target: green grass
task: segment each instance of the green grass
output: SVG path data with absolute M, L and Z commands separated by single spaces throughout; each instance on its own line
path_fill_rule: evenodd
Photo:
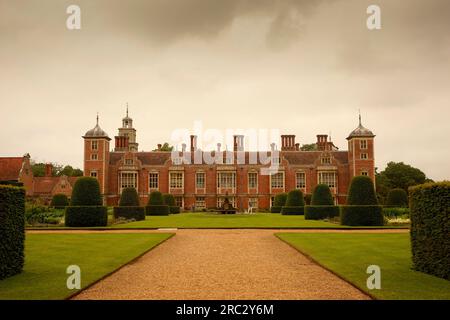
M 174 234 L 30 234 L 26 236 L 25 265 L 23 272 L 15 276 L 0 281 L 0 299 L 63 299 L 78 291 L 67 289 L 66 283 L 67 279 L 66 268 L 70 265 L 78 265 L 81 269 L 81 284 L 82 288 L 103 277 L 173 235 Z
M 307 234 L 278 233 L 277 236 L 305 253 L 324 266 L 335 272 L 348 281 L 379 299 L 450 299 L 450 281 L 412 270 L 411 251 L 409 234 L 333 234 L 329 233 Z M 369 275 L 365 271 L 369 265 L 378 265 L 381 269 L 381 289 L 368 290 L 366 285 L 366 281 Z
M 265 213 L 251 214 L 241 214 L 227 215 L 212 213 L 183 213 L 166 216 L 147 216 L 146 220 L 123 224 L 112 225 L 111 228 L 339 228 L 342 226 L 328 222 L 311 220 L 305 220 L 303 216 L 284 216 L 280 214 Z

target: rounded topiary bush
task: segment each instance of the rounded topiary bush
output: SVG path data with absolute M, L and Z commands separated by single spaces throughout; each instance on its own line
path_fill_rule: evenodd
M 302 191 L 295 189 L 297 190 L 293 190 L 288 193 L 285 205 L 282 207 L 281 212 L 284 215 L 303 215 L 304 213 L 304 197 Z
M 387 197 L 386 204 L 387 206 L 396 207 L 404 207 L 408 206 L 408 196 L 405 190 L 400 188 L 396 188 L 390 190 Z
M 76 182 L 73 189 L 72 194 L 70 205 L 73 206 L 102 206 L 102 197 L 100 191 L 100 187 L 97 179 L 90 177 L 80 177 Z
M 169 206 L 175 206 L 175 199 L 173 195 L 171 194 L 164 194 L 163 197 L 164 204 L 168 205 Z
M 302 191 L 297 189 L 290 191 L 287 196 L 286 202 L 284 206 L 292 207 L 295 206 L 303 206 L 305 205 L 304 201 L 304 197 Z
M 347 205 L 378 205 L 378 201 L 376 195 L 374 184 L 371 178 L 367 176 L 357 176 L 352 179 L 347 200 Z
M 169 210 L 170 214 L 177 214 L 181 212 L 181 211 L 180 207 L 176 205 L 175 198 L 172 194 L 164 194 L 163 197 L 164 203 L 169 206 Z
M 281 212 L 281 208 L 286 204 L 287 194 L 285 193 L 279 193 L 281 194 L 277 194 L 274 199 L 273 205 L 271 208 L 271 213 L 279 213 Z
M 82 177 L 77 180 L 73 189 L 70 206 L 66 207 L 65 216 L 65 225 L 69 227 L 86 227 L 107 226 L 107 208 L 102 205 L 102 197 L 100 193 L 100 187 L 97 179 L 89 177 Z
M 358 176 L 353 178 L 349 189 L 349 193 L 346 206 L 342 206 L 340 212 L 340 221 L 342 225 L 357 226 L 380 226 L 384 224 L 384 219 L 382 211 L 382 206 L 378 205 L 378 203 L 373 182 L 368 176 Z
M 339 216 L 339 207 L 334 205 L 334 203 L 330 188 L 324 184 L 320 184 L 315 187 L 313 192 L 311 201 L 311 205 L 305 207 L 305 219 L 310 220 L 316 220 L 335 217 L 335 216 Z
M 332 196 L 331 191 L 328 185 L 324 184 L 318 184 L 315 188 L 312 195 L 311 201 L 311 205 L 334 205 L 333 197 Z
M 162 193 L 158 191 L 154 191 L 152 192 L 151 192 L 149 197 L 148 204 L 149 205 L 164 205 L 164 198 Z
M 129 188 L 124 188 L 121 195 L 120 199 L 119 204 L 120 207 L 129 206 L 139 206 L 139 197 L 137 192 L 135 188 L 131 187 Z
M 150 194 L 147 207 L 146 208 L 146 215 L 167 215 L 171 212 L 169 206 L 164 203 L 164 198 L 162 193 L 158 191 L 154 191 L 150 193 Z
M 70 204 L 67 196 L 64 194 L 55 194 L 52 198 L 52 200 L 50 206 L 51 206 L 57 209 L 63 209 Z

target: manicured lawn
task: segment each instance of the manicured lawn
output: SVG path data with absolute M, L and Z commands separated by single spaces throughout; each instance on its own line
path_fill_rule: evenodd
M 299 228 L 337 228 L 341 227 L 340 225 L 322 221 L 305 220 L 303 216 L 289 216 L 285 215 L 268 213 L 248 214 L 241 214 L 227 215 L 211 213 L 183 213 L 166 216 L 147 216 L 146 220 L 124 224 L 111 225 L 114 228 L 202 228 Z
M 411 252 L 409 234 L 334 234 L 328 233 L 308 234 L 278 233 L 277 236 L 305 253 L 324 266 L 332 270 L 361 289 L 380 299 L 450 299 L 450 282 L 433 276 L 411 270 Z M 369 265 L 378 265 L 381 269 L 381 289 L 368 290 L 366 286 L 367 275 L 366 270 Z
M 20 274 L 0 281 L 0 299 L 64 299 L 78 290 L 67 290 L 66 282 L 68 275 L 65 269 L 70 265 L 78 265 L 81 270 L 81 287 L 84 287 L 113 271 L 171 236 L 165 233 L 166 234 L 28 234 L 26 238 L 25 263 L 24 271 Z

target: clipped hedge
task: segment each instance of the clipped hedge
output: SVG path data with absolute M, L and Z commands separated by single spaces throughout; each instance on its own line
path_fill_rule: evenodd
M 173 195 L 171 194 L 164 194 L 163 197 L 164 204 L 168 205 L 169 206 L 175 206 L 175 199 Z
M 279 213 L 281 212 L 281 208 L 286 204 L 287 194 L 285 193 L 280 193 L 276 195 L 273 202 L 273 206 L 270 208 L 270 212 L 273 213 Z
M 136 207 L 140 205 L 139 198 L 138 194 L 135 188 L 131 187 L 127 188 L 124 188 L 121 195 L 119 203 L 120 208 L 121 207 Z
M 283 206 L 281 210 L 281 214 L 284 215 L 303 215 L 304 213 L 304 206 Z
M 407 207 L 408 205 L 408 196 L 405 190 L 404 190 L 400 188 L 396 188 L 389 191 L 386 202 L 386 206 L 397 207 Z
M 76 182 L 73 189 L 72 194 L 70 205 L 73 206 L 102 206 L 102 199 L 100 191 L 100 187 L 98 182 L 96 178 L 88 177 L 80 177 Z
M 145 209 L 144 207 L 136 206 L 120 206 L 118 207 L 114 207 L 113 210 L 114 218 L 116 219 L 120 218 L 124 218 L 128 220 L 133 219 L 137 221 L 144 220 L 145 220 Z
M 165 205 L 164 198 L 162 193 L 158 191 L 154 191 L 150 193 L 147 205 Z
M 415 270 L 434 275 L 449 280 L 450 276 L 450 193 L 450 182 L 442 182 L 438 183 L 429 183 L 409 188 L 410 197 L 411 237 L 413 267 Z
M 273 213 L 280 213 L 282 208 L 281 206 L 273 206 L 270 208 L 270 212 Z
M 179 214 L 181 212 L 181 208 L 178 206 L 169 206 L 169 210 L 170 214 Z
M 335 217 L 339 215 L 339 207 L 334 205 L 333 198 L 329 186 L 324 184 L 320 184 L 315 187 L 313 192 L 311 201 L 311 205 L 305 207 L 305 220 L 317 220 Z
M 63 209 L 70 204 L 67 196 L 64 194 L 55 194 L 52 198 L 52 200 L 50 206 L 55 208 L 56 209 Z
M 311 205 L 318 206 L 333 206 L 334 204 L 333 198 L 329 186 L 325 184 L 318 184 L 314 189 L 311 200 Z
M 292 190 L 288 193 L 286 201 L 284 205 L 282 206 L 290 207 L 299 206 L 297 207 L 302 207 L 305 205 L 304 198 L 303 194 L 301 190 L 295 189 L 296 190 Z
M 107 212 L 107 207 L 101 206 L 67 206 L 65 213 L 65 225 L 68 227 L 95 227 L 106 226 L 108 217 Z
M 149 205 L 145 207 L 145 211 L 146 215 L 157 216 L 162 216 L 169 215 L 170 211 L 170 207 L 167 205 L 161 204 L 163 205 Z
M 25 229 L 25 189 L 21 187 L 9 186 L 0 185 L 0 279 L 12 276 L 21 272 L 24 264 L 24 251 Z
M 340 221 L 342 225 L 355 226 L 382 226 L 384 223 L 384 219 L 382 211 L 382 207 L 378 205 L 346 205 L 340 207 Z
M 309 206 L 305 206 L 305 219 L 308 220 L 319 220 L 323 219 L 336 217 L 340 215 L 340 210 L 338 206 L 332 205 L 311 205 Z

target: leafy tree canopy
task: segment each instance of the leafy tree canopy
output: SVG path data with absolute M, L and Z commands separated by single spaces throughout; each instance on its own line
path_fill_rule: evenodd
M 313 151 L 317 150 L 317 146 L 316 143 L 313 143 L 309 144 L 303 144 L 300 148 L 301 151 Z
M 173 150 L 173 146 L 170 146 L 169 143 L 165 142 L 161 147 L 161 149 L 155 149 L 152 151 L 171 151 Z
M 57 164 L 52 164 L 53 168 L 52 169 L 52 176 L 60 176 L 65 175 L 69 177 L 74 177 L 83 176 L 83 172 L 82 170 L 77 168 L 73 168 L 72 166 L 68 165 L 65 166 Z M 31 163 L 33 174 L 36 177 L 41 177 L 45 176 L 45 168 L 46 164 L 44 163 L 39 163 L 33 162 Z
M 431 182 L 432 180 L 427 178 L 424 172 L 417 168 L 411 166 L 402 162 L 389 162 L 384 170 L 376 174 L 376 181 L 377 191 L 380 196 L 385 199 L 387 195 L 391 189 L 400 188 L 407 192 L 409 187 L 412 186 L 422 184 L 426 182 Z

